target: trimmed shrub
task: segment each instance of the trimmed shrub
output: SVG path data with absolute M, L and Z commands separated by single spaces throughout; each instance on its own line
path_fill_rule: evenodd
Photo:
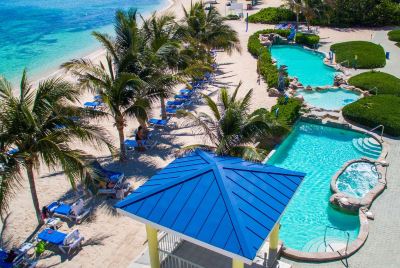
M 285 100 L 285 97 L 279 97 L 278 100 L 277 104 L 272 107 L 271 109 L 271 113 L 275 116 L 277 115 L 277 120 L 287 125 L 293 125 L 299 117 L 300 115 L 300 110 L 302 106 L 302 102 L 299 100 L 294 98 L 290 98 Z M 276 111 L 279 107 L 279 111 L 277 113 Z
M 278 23 L 284 21 L 292 21 L 296 20 L 296 16 L 294 12 L 293 12 L 288 9 L 278 7 L 278 8 L 274 7 L 270 7 L 268 8 L 264 8 L 262 9 L 258 12 L 250 16 L 249 15 L 248 21 L 252 23 L 277 24 L 275 23 Z
M 349 81 L 350 84 L 359 88 L 370 91 L 374 95 L 376 92 L 375 87 L 377 90 L 378 95 L 385 94 L 390 94 L 400 96 L 400 79 L 390 74 L 382 72 L 370 71 L 372 72 L 367 72 L 359 74 L 350 78 Z
M 336 62 L 340 63 L 344 66 L 349 67 L 355 67 L 361 69 L 366 69 L 379 68 L 384 67 L 386 63 L 385 52 L 382 46 L 370 42 L 362 41 L 351 41 L 349 42 L 338 43 L 331 46 L 331 50 L 336 53 Z M 357 60 L 354 58 L 357 54 Z
M 230 14 L 226 16 L 225 19 L 226 20 L 239 20 L 240 18 L 238 15 Z
M 320 41 L 320 37 L 318 35 L 312 34 L 297 33 L 296 35 L 295 42 L 299 44 L 302 44 L 307 46 L 312 47 L 316 46 L 319 42 Z
M 379 95 L 377 96 L 373 96 L 362 98 L 355 102 L 348 105 L 343 108 L 343 116 L 347 119 L 372 128 L 376 126 L 381 124 L 385 126 L 385 133 L 395 136 L 400 136 L 400 97 L 389 95 Z
M 393 30 L 389 32 L 388 31 L 388 36 L 389 40 L 396 42 L 400 42 L 400 29 L 396 30 Z

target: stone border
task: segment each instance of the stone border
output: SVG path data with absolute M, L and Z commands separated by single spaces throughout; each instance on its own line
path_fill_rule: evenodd
M 305 252 L 296 250 L 289 248 L 283 247 L 282 254 L 286 257 L 294 260 L 312 262 L 322 262 L 340 260 L 344 258 L 352 255 L 355 253 L 363 246 L 367 239 L 369 231 L 369 225 L 367 217 L 363 209 L 359 209 L 360 230 L 357 238 L 348 245 L 347 252 L 345 248 L 340 250 L 337 252 Z
M 348 245 L 347 254 L 345 254 L 345 248 L 337 252 L 305 252 L 289 248 L 283 247 L 282 254 L 286 257 L 291 259 L 300 261 L 317 262 L 323 262 L 339 260 L 352 255 L 355 253 L 363 246 L 367 239 L 369 231 L 368 224 L 368 218 L 366 214 L 368 208 L 362 207 L 359 210 L 360 230 L 357 238 Z M 306 122 L 315 123 L 323 125 L 355 131 L 363 134 L 368 135 L 373 138 L 381 145 L 382 149 L 381 153 L 379 157 L 376 161 L 382 163 L 382 164 L 387 162 L 385 160 L 388 154 L 388 147 L 386 143 L 375 133 L 370 132 L 354 126 L 348 123 L 344 124 L 333 122 L 328 122 L 324 124 L 321 119 L 317 118 L 306 118 L 302 117 L 299 119 Z
M 338 208 L 340 210 L 353 213 L 358 211 L 358 209 L 362 207 L 369 208 L 374 200 L 383 192 L 387 184 L 384 167 L 386 167 L 386 163 L 382 163 L 378 161 L 372 159 L 366 158 L 360 158 L 362 159 L 351 160 L 345 163 L 341 169 L 333 176 L 330 184 L 331 190 L 334 194 L 331 196 L 330 200 L 331 204 Z M 380 176 L 378 182 L 365 196 L 361 198 L 357 198 L 349 195 L 340 191 L 337 187 L 337 181 L 340 176 L 348 167 L 354 163 L 360 163 L 362 162 L 369 163 L 375 165 Z M 347 199 L 347 204 L 343 204 L 340 202 L 340 198 L 344 198 L 343 197 Z

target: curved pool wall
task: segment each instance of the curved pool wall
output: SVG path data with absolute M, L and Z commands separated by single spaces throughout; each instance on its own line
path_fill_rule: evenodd
M 363 161 L 358 162 L 354 162 L 346 167 L 346 168 L 339 176 L 336 181 L 336 186 L 339 191 L 348 195 L 355 198 L 362 198 L 371 190 L 376 186 L 379 180 L 380 176 L 375 163 L 371 162 Z
M 330 187 L 331 177 L 348 161 L 366 156 L 354 147 L 353 140 L 363 137 L 363 133 L 300 121 L 294 126 L 293 130 L 266 163 L 289 169 L 297 170 L 307 173 L 300 188 L 287 208 L 285 213 L 281 220 L 281 229 L 280 234 L 285 246 L 299 252 L 317 252 L 319 244 L 323 243 L 326 226 L 330 226 L 349 232 L 351 241 L 356 240 L 360 229 L 360 220 L 358 215 L 345 214 L 331 207 L 329 203 L 331 192 Z M 343 232 L 328 230 L 328 242 L 343 242 L 346 236 Z
M 311 106 L 319 108 L 322 108 L 326 110 L 340 110 L 346 105 L 356 101 L 361 98 L 361 94 L 356 92 L 341 88 L 328 88 L 330 89 L 312 90 L 304 90 L 306 89 L 296 91 L 296 95 L 301 95 L 306 103 Z
M 292 77 L 297 77 L 304 86 L 312 86 L 310 87 L 333 85 L 335 75 L 339 72 L 332 67 L 326 65 L 323 61 L 325 57 L 323 53 L 303 48 L 302 46 L 294 45 L 272 45 L 271 52 L 272 56 L 277 62 L 278 67 L 282 65 L 288 66 L 288 74 Z

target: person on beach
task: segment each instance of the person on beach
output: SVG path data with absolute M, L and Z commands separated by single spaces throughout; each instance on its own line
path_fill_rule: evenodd
M 144 151 L 145 150 L 144 141 L 146 140 L 147 136 L 147 134 L 142 126 L 139 126 L 136 132 L 136 136 L 135 138 L 137 142 L 138 146 L 138 150 L 140 151 Z

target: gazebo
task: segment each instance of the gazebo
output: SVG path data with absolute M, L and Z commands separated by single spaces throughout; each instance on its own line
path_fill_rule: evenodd
M 161 230 L 197 245 L 231 258 L 233 268 L 243 268 L 245 263 L 251 265 L 258 251 L 269 236 L 269 255 L 275 256 L 278 247 L 279 219 L 304 178 L 305 174 L 272 166 L 245 161 L 240 158 L 225 156 L 218 156 L 209 152 L 197 150 L 183 157 L 176 159 L 126 198 L 116 204 L 117 210 L 146 225 L 151 268 L 160 268 L 157 233 Z

